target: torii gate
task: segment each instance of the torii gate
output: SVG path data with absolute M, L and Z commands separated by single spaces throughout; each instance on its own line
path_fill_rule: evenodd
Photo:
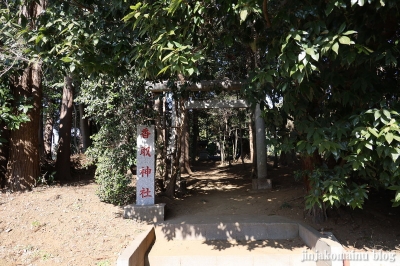
M 144 157 L 150 156 L 148 160 L 143 160 L 145 165 L 141 170 L 142 177 L 145 176 L 147 188 L 143 188 L 137 192 L 141 197 L 141 201 L 136 204 L 131 204 L 124 207 L 124 218 L 136 218 L 144 221 L 157 222 L 164 221 L 164 217 L 165 203 L 154 204 L 154 173 L 148 166 L 155 165 L 154 154 L 150 149 L 154 149 L 154 134 L 148 131 L 147 127 L 138 126 L 138 139 L 144 145 L 137 151 Z M 257 155 L 257 178 L 252 180 L 252 189 L 271 189 L 271 180 L 267 178 L 267 160 L 265 146 L 265 126 L 264 121 L 261 115 L 260 105 L 257 104 L 255 110 L 256 137 Z M 189 101 L 185 103 L 185 109 L 208 108 L 249 108 L 249 105 L 244 100 L 232 101 L 218 101 L 211 100 L 207 101 Z M 222 81 L 203 81 L 199 83 L 186 83 L 185 88 L 194 91 L 202 91 L 209 90 L 217 86 L 229 90 L 238 90 L 244 83 L 226 80 Z M 157 83 L 153 83 L 147 82 L 146 88 L 155 93 L 160 92 L 171 91 L 167 86 L 167 82 Z M 183 85 L 178 83 L 178 87 Z M 151 176 L 151 180 L 147 178 Z
M 261 114 L 260 106 L 258 103 L 255 108 L 255 119 L 256 139 L 257 169 L 257 179 L 253 179 L 252 184 L 252 189 L 271 189 L 271 180 L 267 178 L 267 158 L 265 148 L 265 124 Z M 232 91 L 235 90 L 240 90 L 245 83 L 238 81 L 222 80 L 224 81 L 214 80 L 212 81 L 202 81 L 197 83 L 187 82 L 178 82 L 176 86 L 181 87 L 185 86 L 185 89 L 192 91 L 209 91 L 217 87 Z M 197 100 L 195 101 L 188 101 L 184 104 L 186 109 L 199 109 L 222 108 L 248 108 L 251 106 L 244 100 L 219 101 L 217 100 Z M 153 93 L 164 92 L 170 92 L 171 90 L 167 85 L 167 81 L 155 83 L 151 82 L 146 82 L 146 88 Z

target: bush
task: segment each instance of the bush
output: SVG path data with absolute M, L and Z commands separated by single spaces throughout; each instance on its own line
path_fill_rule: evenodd
M 106 149 L 102 156 L 98 157 L 97 164 L 96 162 L 97 167 L 95 175 L 96 182 L 99 184 L 99 189 L 98 187 L 97 194 L 101 201 L 117 205 L 124 205 L 131 202 L 134 198 L 135 188 L 136 187 L 130 186 L 131 182 L 131 178 L 126 172 L 126 168 L 124 163 L 121 163 L 121 157 L 117 156 L 119 149 L 115 149 L 111 150 Z

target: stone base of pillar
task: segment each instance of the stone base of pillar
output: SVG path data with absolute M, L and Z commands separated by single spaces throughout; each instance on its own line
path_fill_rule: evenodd
M 271 189 L 272 188 L 272 184 L 271 179 L 261 178 L 263 179 L 252 179 L 252 189 L 255 190 Z
M 167 204 L 163 203 L 159 203 L 161 204 L 147 205 L 141 205 L 131 204 L 124 207 L 124 211 L 123 218 L 130 219 L 136 219 L 141 221 L 152 222 L 156 223 L 164 221 L 165 205 Z

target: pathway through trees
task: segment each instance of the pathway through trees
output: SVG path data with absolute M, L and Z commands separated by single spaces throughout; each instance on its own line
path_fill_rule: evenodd
M 61 186 L 46 186 L 34 188 L 32 192 L 10 194 L 3 191 L 0 195 L 0 256 L 0 265 L 114 265 L 119 254 L 140 231 L 144 225 L 133 220 L 121 219 L 122 209 L 99 201 L 95 193 L 97 186 L 93 181 L 93 175 L 83 170 L 76 170 L 72 172 L 75 179 L 80 181 Z M 269 192 L 260 191 L 252 192 L 249 170 L 252 165 L 233 164 L 233 166 L 219 167 L 218 163 L 204 162 L 193 165 L 194 175 L 187 178 L 187 194 L 173 200 L 159 196 L 156 201 L 167 203 L 167 219 L 178 216 L 190 215 L 194 218 L 215 215 L 244 215 L 255 216 L 260 214 L 269 215 L 278 215 L 293 219 L 301 220 L 319 230 L 332 231 L 344 246 L 349 249 L 368 250 L 378 249 L 389 250 L 397 250 L 396 260 L 400 258 L 400 229 L 397 225 L 400 217 L 400 210 L 389 206 L 391 195 L 384 196 L 377 194 L 370 195 L 371 201 L 368 201 L 363 210 L 340 209 L 340 212 L 328 212 L 328 221 L 320 225 L 313 224 L 309 218 L 304 216 L 303 183 L 294 181 L 293 174 L 294 167 L 283 167 L 273 170 L 271 161 L 268 175 L 273 181 L 273 189 Z

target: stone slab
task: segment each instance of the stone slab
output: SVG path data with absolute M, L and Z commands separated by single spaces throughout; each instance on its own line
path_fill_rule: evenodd
M 145 258 L 151 246 L 155 241 L 155 232 L 153 226 L 148 226 L 142 233 L 135 237 L 135 238 L 123 251 L 117 260 L 117 266 L 145 266 Z
M 339 254 L 345 250 L 330 232 L 320 233 L 308 225 L 277 216 L 265 216 L 261 215 L 256 217 L 240 216 L 229 216 L 211 217 L 215 219 L 214 223 L 210 224 L 210 217 L 193 220 L 193 217 L 182 217 L 158 224 L 156 228 L 144 233 L 145 237 L 139 235 L 122 253 L 117 262 L 117 266 L 128 265 L 143 265 L 143 260 L 146 265 L 243 265 L 253 262 L 249 265 L 300 266 L 323 265 L 330 266 L 343 265 L 343 261 L 333 260 L 310 261 L 305 257 L 305 253 L 313 256 L 327 252 L 331 254 Z M 296 249 L 281 248 L 273 239 L 291 239 L 292 235 L 299 238 L 309 248 L 300 246 Z M 257 238 L 268 238 L 275 244 L 269 247 L 259 242 L 253 244 L 240 242 L 243 236 L 246 241 L 261 241 Z M 213 239 L 230 239 L 238 242 L 225 245 L 218 243 Z M 198 241 L 199 246 L 187 245 L 187 240 Z M 174 248 L 169 245 L 173 243 L 179 243 L 178 252 L 173 252 Z M 161 250 L 164 254 L 154 251 L 155 246 L 163 246 Z M 208 247 L 210 254 L 206 255 L 201 250 Z M 153 244 L 155 240 L 157 234 L 157 243 Z M 237 255 L 236 259 L 231 259 Z
M 343 264 L 343 260 L 335 259 L 333 259 L 333 257 L 340 256 L 344 253 L 344 250 L 342 246 L 338 241 L 333 234 L 329 232 L 324 232 L 326 233 L 320 235 L 322 235 L 322 237 L 318 239 L 317 244 L 316 242 L 315 252 L 320 254 L 324 254 L 326 253 L 332 255 L 330 256 L 332 257 L 327 260 L 318 260 L 316 263 L 317 266 L 342 266 Z
M 265 190 L 270 189 L 272 188 L 272 184 L 271 179 L 261 178 L 263 179 L 252 179 L 252 189 L 255 190 Z
M 139 205 L 131 204 L 124 207 L 124 211 L 123 218 L 130 219 L 136 219 L 142 221 L 150 222 L 154 222 L 155 223 L 164 221 L 165 213 L 165 203 L 158 203 L 160 204 L 148 205 Z
M 155 202 L 155 145 L 155 127 L 153 126 L 137 125 L 137 180 L 136 187 L 137 191 L 136 196 L 136 205 L 153 205 Z
M 263 241 L 199 241 L 193 240 L 189 241 L 183 240 L 173 240 L 169 241 L 158 239 L 152 248 L 149 254 L 149 265 L 165 265 L 169 266 L 171 265 L 192 266 L 196 265 L 219 266 L 247 266 L 262 266 L 268 265 L 281 266 L 315 266 L 315 262 L 302 261 L 302 252 L 309 249 L 305 246 L 301 247 L 299 244 L 300 239 L 297 239 L 290 243 L 295 244 L 291 247 L 285 245 L 289 242 Z
M 302 223 L 300 223 L 298 224 L 299 228 L 299 235 L 300 237 L 307 246 L 313 249 L 314 252 L 315 250 L 315 248 L 318 241 L 323 235 L 319 232 L 310 226 Z
M 261 216 L 258 222 L 254 217 L 236 217 L 236 219 L 232 219 L 233 217 L 216 216 L 203 219 L 198 219 L 194 221 L 187 217 L 187 219 L 170 220 L 156 225 L 156 233 L 159 239 L 178 240 L 230 240 L 234 239 L 239 240 L 247 240 L 282 239 L 289 239 L 297 237 L 299 234 L 298 224 L 287 219 L 275 216 Z

